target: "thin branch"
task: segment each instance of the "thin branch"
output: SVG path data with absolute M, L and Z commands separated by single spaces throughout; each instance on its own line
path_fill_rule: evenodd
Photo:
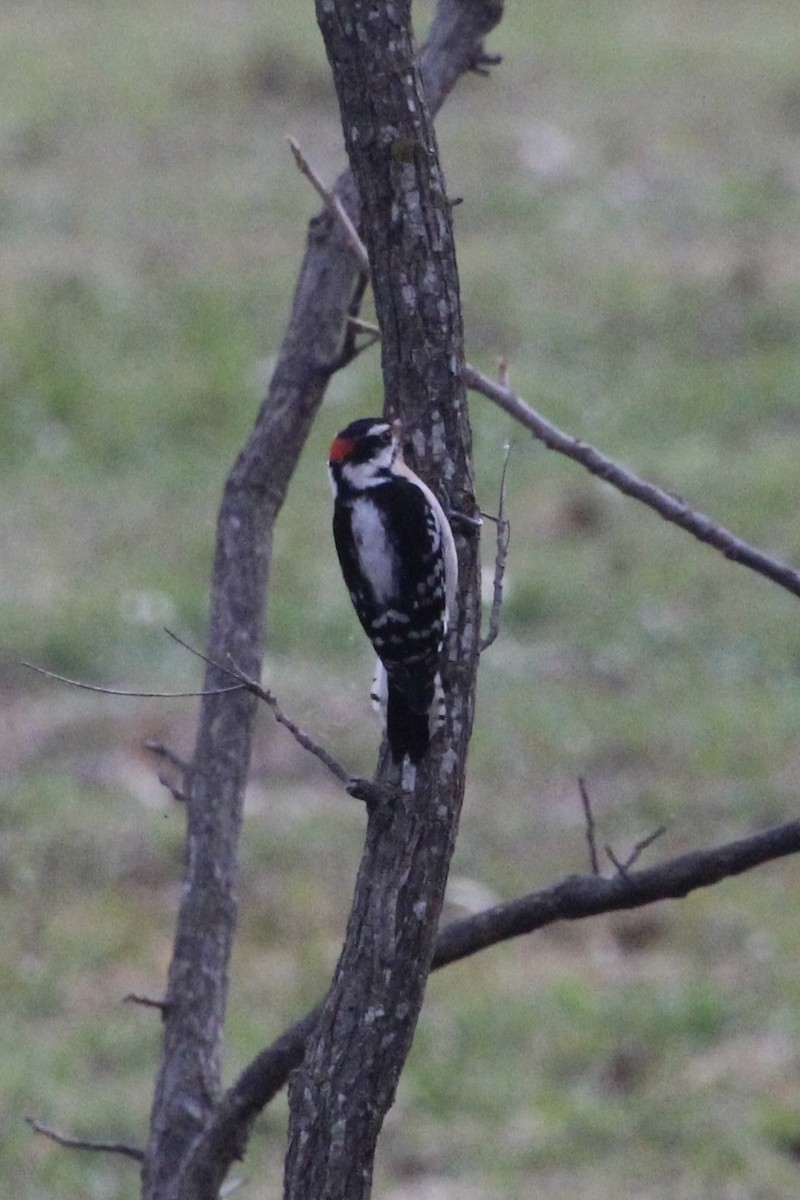
M 647 482 L 603 455 L 592 446 L 563 432 L 540 415 L 508 387 L 493 381 L 470 365 L 465 365 L 464 376 L 467 386 L 491 400 L 533 433 L 545 446 L 578 462 L 594 475 L 654 510 L 664 519 L 684 529 L 700 541 L 715 548 L 727 558 L 769 579 L 794 595 L 800 597 L 800 573 L 745 542 L 703 514 L 691 509 L 683 500 Z
M 258 697 L 269 706 L 276 721 L 285 727 L 300 746 L 313 755 L 348 789 L 353 782 L 353 776 L 327 751 L 285 714 L 273 694 L 245 675 L 234 665 L 234 673 Z
M 174 784 L 162 773 L 158 773 L 157 777 L 158 781 L 170 794 L 175 801 L 183 804 L 187 803 L 188 797 L 187 792 L 180 787 Z
M 332 755 L 284 713 L 274 695 L 245 673 L 231 660 L 230 666 L 222 664 L 199 651 L 170 630 L 165 628 L 166 633 L 185 649 L 208 664 L 238 680 L 240 685 L 253 694 L 270 708 L 276 721 L 285 727 L 298 743 L 302 747 L 317 758 L 338 780 L 353 797 L 368 803 L 380 803 L 386 796 L 386 789 L 365 779 L 354 776 Z
M 585 816 L 586 837 L 589 853 L 590 864 L 594 877 L 600 874 L 596 843 L 594 818 L 589 793 L 584 780 L 581 776 L 578 780 L 579 792 Z
M 128 1143 L 108 1141 L 96 1141 L 73 1137 L 61 1133 L 32 1117 L 26 1117 L 26 1123 L 37 1133 L 63 1147 L 74 1149 L 116 1154 L 125 1156 L 140 1162 L 144 1160 L 144 1152 L 139 1148 Z
M 255 680 L 250 679 L 234 665 L 234 674 L 249 689 L 270 708 L 276 721 L 285 727 L 299 745 L 318 759 L 343 785 L 349 795 L 364 802 L 368 807 L 381 805 L 394 796 L 394 789 L 376 781 L 354 776 L 332 755 L 284 713 L 274 695 L 260 686 Z
M 157 999 L 136 993 L 128 993 L 123 998 L 123 1003 L 129 1003 L 144 1007 L 156 1009 L 163 1013 L 165 1012 L 168 1006 L 165 1001 L 161 999 Z
M 510 523 L 505 516 L 505 496 L 508 465 L 511 451 L 511 444 L 509 441 L 505 447 L 503 466 L 501 476 L 497 515 L 495 519 L 496 527 L 496 550 L 492 600 L 487 635 L 482 639 L 480 648 L 482 652 L 492 645 L 499 635 L 501 610 L 503 601 L 503 584 L 511 533 Z
M 355 316 L 350 316 L 347 320 L 348 325 L 357 333 L 361 333 L 369 335 L 373 341 L 378 341 L 381 337 L 381 333 L 379 327 L 374 323 Z
M 239 1177 L 228 1182 L 221 1188 L 219 1194 L 220 1200 L 225 1200 L 232 1195 L 249 1182 L 247 1178 L 243 1177 Z
M 641 907 L 666 899 L 681 899 L 694 890 L 709 886 L 764 864 L 800 852 L 800 820 L 796 820 L 710 849 L 691 852 L 642 871 L 590 876 L 570 876 L 542 890 L 499 905 L 449 925 L 439 932 L 431 969 L 439 969 L 515 937 L 529 934 L 560 921 L 585 919 L 604 913 Z M 291 1071 L 302 1061 L 307 1037 L 315 1025 L 321 1009 L 320 1005 L 283 1033 L 272 1045 L 261 1051 L 222 1098 L 204 1134 L 190 1170 L 202 1173 L 213 1160 L 215 1171 L 224 1170 L 234 1160 L 256 1116 L 284 1086 Z
M 613 849 L 609 844 L 604 844 L 604 850 L 607 856 L 614 867 L 618 875 L 624 878 L 627 878 L 627 870 L 625 864 L 618 859 Z
M 502 63 L 504 57 L 499 54 L 492 54 L 484 52 L 480 52 L 475 57 L 470 69 L 476 74 L 486 77 L 490 75 L 491 71 L 490 69 Z
M 774 860 L 800 852 L 800 820 L 795 820 L 759 833 L 705 850 L 694 851 L 643 870 L 609 876 L 571 876 L 543 890 L 500 905 L 447 927 L 440 933 L 434 965 L 440 967 L 462 959 L 488 947 L 517 936 L 530 933 L 561 920 L 577 920 L 607 912 L 640 907 L 665 899 L 681 899 L 694 890 L 712 885 Z
M 164 759 L 179 770 L 185 775 L 190 771 L 190 764 L 167 745 L 156 739 L 146 739 L 143 743 L 144 748 L 156 755 Z
M 604 846 L 605 852 L 619 874 L 626 877 L 632 867 L 644 851 L 666 832 L 666 826 L 662 825 L 651 833 L 635 843 L 628 857 L 623 861 L 619 860 L 609 845 Z
M 91 684 L 65 677 L 61 675 L 26 661 L 22 661 L 21 665 L 41 675 L 83 690 L 114 696 L 140 698 L 182 698 L 218 695 L 228 692 L 241 690 L 241 685 L 225 688 L 200 691 L 164 692 L 148 692 L 117 689 Z
M 226 666 L 215 659 L 207 655 L 193 646 L 167 627 L 164 627 L 164 632 L 179 645 L 191 654 L 219 671 L 232 677 L 238 679 L 238 673 L 230 666 Z M 239 680 L 239 685 L 247 690 L 253 690 L 243 680 Z
M 185 781 L 191 768 L 189 764 L 170 748 L 160 741 L 148 739 L 143 742 L 144 748 L 164 759 L 181 772 Z M 188 797 L 186 790 L 176 785 L 164 774 L 159 772 L 157 777 L 159 782 L 172 796 L 175 800 L 181 803 L 187 803 Z
M 358 356 L 368 350 L 381 339 L 380 329 L 372 323 L 351 315 L 347 320 L 347 332 L 345 340 L 346 344 L 342 351 L 347 357 L 348 364 Z M 366 334 L 366 340 L 360 344 L 356 344 L 355 339 L 358 334 Z
M 300 171 L 310 182 L 340 225 L 347 241 L 358 259 L 361 268 L 367 275 L 371 272 L 368 254 L 355 226 L 346 212 L 340 198 L 335 191 L 325 185 L 305 157 L 295 139 L 287 136 L 287 141 Z

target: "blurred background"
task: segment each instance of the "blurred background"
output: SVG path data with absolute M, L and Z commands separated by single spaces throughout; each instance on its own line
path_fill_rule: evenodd
M 142 741 L 154 737 L 190 755 L 197 701 L 104 698 L 33 676 L 21 659 L 94 683 L 152 691 L 199 687 L 201 665 L 162 633 L 165 625 L 202 647 L 216 510 L 224 477 L 255 416 L 286 321 L 314 195 L 295 168 L 284 138 L 291 133 L 326 180 L 344 165 L 335 102 L 312 6 L 250 1 L 6 0 L 0 9 L 0 805 L 0 1173 L 15 1200 L 133 1200 L 139 1189 L 130 1161 L 62 1150 L 28 1131 L 26 1114 L 77 1135 L 143 1141 L 158 1047 L 158 1016 L 122 998 L 163 992 L 181 871 L 183 818 Z M 490 79 L 466 78 L 441 113 L 440 144 L 455 210 L 469 358 L 491 374 L 506 355 L 512 385 L 546 416 L 786 561 L 800 564 L 800 28 L 795 0 L 512 1 L 489 47 L 505 57 Z M 413 1053 L 382 1141 L 374 1194 L 384 1200 L 440 1200 L 788 1198 L 800 1187 L 800 968 L 796 954 L 800 864 L 789 859 L 679 902 L 559 928 L 496 949 L 433 977 Z M 588 868 L 577 777 L 586 777 L 599 834 L 620 855 L 662 823 L 667 828 L 646 862 L 725 840 L 796 816 L 800 749 L 800 611 L 794 598 L 713 553 L 535 443 L 478 396 L 473 411 L 481 505 L 496 508 L 505 441 L 512 437 L 508 506 L 513 528 L 502 636 L 483 661 L 470 776 L 449 912 L 453 917 Z M 260 718 L 242 850 L 241 925 L 232 973 L 225 1079 L 322 995 L 338 952 L 361 845 L 363 814 L 264 712 Z M 347 420 L 381 410 L 378 353 L 371 351 L 335 379 L 282 516 L 276 541 L 265 675 L 286 709 L 358 773 L 372 769 L 378 736 L 365 704 L 372 658 L 340 581 L 328 530 L 327 444 Z M 286 1099 L 257 1122 L 241 1195 L 280 1197 Z M 486 525 L 485 564 L 492 576 L 492 527 Z

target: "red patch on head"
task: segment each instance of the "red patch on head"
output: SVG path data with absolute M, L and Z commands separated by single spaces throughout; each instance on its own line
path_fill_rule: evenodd
M 331 445 L 329 455 L 329 462 L 336 463 L 344 461 L 352 452 L 356 444 L 356 440 L 348 438 L 336 437 Z

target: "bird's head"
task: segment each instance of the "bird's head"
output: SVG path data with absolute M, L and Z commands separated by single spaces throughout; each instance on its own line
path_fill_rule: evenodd
M 400 424 L 396 421 L 391 424 L 379 418 L 361 418 L 351 423 L 334 438 L 329 451 L 329 469 L 333 485 L 344 483 L 357 490 L 380 485 L 385 482 L 393 466 L 400 456 Z

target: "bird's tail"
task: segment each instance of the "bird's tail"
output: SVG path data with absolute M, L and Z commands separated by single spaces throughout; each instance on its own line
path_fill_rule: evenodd
M 407 754 L 413 764 L 418 764 L 427 752 L 430 741 L 430 715 L 427 709 L 421 712 L 412 707 L 407 694 L 389 677 L 388 685 L 386 720 L 387 737 L 392 758 L 395 763 L 401 763 Z
M 379 666 L 373 681 L 373 702 L 385 712 L 387 736 L 392 757 L 396 763 L 401 763 L 406 754 L 415 766 L 426 754 L 433 733 L 444 723 L 444 694 L 439 673 L 431 676 L 429 668 L 416 672 L 407 668 L 397 669 L 387 672 L 379 660 Z

